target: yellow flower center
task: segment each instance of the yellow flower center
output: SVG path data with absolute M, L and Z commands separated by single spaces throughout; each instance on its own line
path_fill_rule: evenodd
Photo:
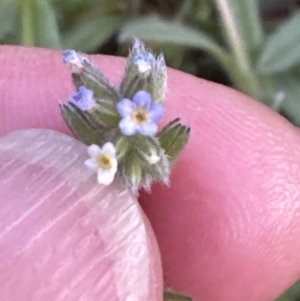
M 111 156 L 107 154 L 104 153 L 104 154 L 99 155 L 97 159 L 97 162 L 99 166 L 103 169 L 111 169 L 113 164 L 113 161 Z
M 137 108 L 137 109 L 133 111 L 132 115 L 131 115 L 133 120 L 136 124 L 141 125 L 149 121 L 149 115 L 148 111 L 143 108 Z

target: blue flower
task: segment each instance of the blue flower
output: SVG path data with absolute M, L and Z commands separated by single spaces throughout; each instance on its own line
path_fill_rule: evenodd
M 71 67 L 72 72 L 75 73 L 81 73 L 84 68 L 85 68 L 85 64 L 86 64 L 89 62 L 87 58 L 83 54 L 79 53 L 78 53 L 74 50 L 65 50 L 63 54 L 63 62 Z
M 65 50 L 63 54 L 63 62 L 65 63 L 69 63 L 74 62 L 78 60 L 78 56 L 75 50 Z
M 71 101 L 74 104 L 80 109 L 86 111 L 84 110 L 89 110 L 95 107 L 96 103 L 95 104 L 94 93 L 93 91 L 88 89 L 83 86 L 82 86 L 78 89 L 79 91 L 70 95 Z
M 156 123 L 163 115 L 164 111 L 163 105 L 159 104 L 152 104 L 152 100 L 151 96 L 148 92 L 141 90 L 135 94 L 132 101 L 126 98 L 120 101 L 117 105 L 118 112 L 124 118 L 120 121 L 119 126 L 122 132 L 126 135 L 132 135 L 138 132 L 145 136 L 153 136 L 157 131 L 158 127 Z
M 145 73 L 151 70 L 154 57 L 151 53 L 147 53 L 146 55 L 140 54 L 139 54 L 135 56 L 133 61 L 136 66 L 137 66 L 140 73 Z

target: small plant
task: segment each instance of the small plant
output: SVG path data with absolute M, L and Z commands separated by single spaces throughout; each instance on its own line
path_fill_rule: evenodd
M 84 162 L 88 168 L 97 173 L 97 179 L 100 184 L 111 185 L 116 173 L 122 179 L 127 188 L 136 194 L 141 187 L 149 191 L 154 180 L 169 184 L 169 178 L 172 166 L 188 141 L 191 129 L 181 124 L 178 117 L 172 121 L 159 132 L 157 122 L 164 114 L 164 107 L 167 73 L 167 69 L 163 54 L 156 56 L 138 40 L 135 41 L 127 60 L 126 70 L 120 87 L 114 87 L 98 68 L 87 59 L 87 57 L 73 50 L 65 50 L 63 61 L 71 67 L 73 82 L 78 91 L 71 94 L 69 101 L 61 105 L 61 112 L 66 122 L 77 138 L 89 146 L 88 151 L 90 158 Z

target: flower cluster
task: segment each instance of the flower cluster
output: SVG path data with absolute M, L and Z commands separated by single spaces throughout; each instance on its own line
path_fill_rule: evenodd
M 164 59 L 162 54 L 157 57 L 151 52 L 140 41 L 135 40 L 127 61 L 125 75 L 119 88 L 114 87 L 98 68 L 91 63 L 85 56 L 72 50 L 68 50 L 64 52 L 63 62 L 71 67 L 73 81 L 77 89 L 75 93 L 71 93 L 69 101 L 61 105 L 62 115 L 76 137 L 88 145 L 88 153 L 91 158 L 84 161 L 85 166 L 97 174 L 98 182 L 105 185 L 111 184 L 116 174 L 122 178 L 126 186 L 135 193 L 143 187 L 149 190 L 153 181 L 169 182 L 170 167 L 183 149 L 189 138 L 190 129 L 179 123 L 179 119 L 173 120 L 158 133 L 158 127 L 157 123 L 162 117 L 164 113 L 164 105 L 167 70 Z

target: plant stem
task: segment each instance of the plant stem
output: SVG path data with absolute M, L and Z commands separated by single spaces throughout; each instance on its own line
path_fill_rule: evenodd
M 35 41 L 33 27 L 32 22 L 33 18 L 31 8 L 30 9 L 31 4 L 30 0 L 19 0 L 18 3 L 19 13 L 21 17 L 21 34 L 22 44 L 28 46 L 33 46 Z
M 259 98 L 260 96 L 260 87 L 252 68 L 246 49 L 243 39 L 238 28 L 238 25 L 235 19 L 233 10 L 230 4 L 230 0 L 215 0 L 217 8 L 219 12 L 224 28 L 228 43 L 231 49 L 233 57 L 237 64 L 241 72 L 241 77 L 239 78 L 235 77 L 234 79 L 241 90 L 246 93 L 254 97 Z

